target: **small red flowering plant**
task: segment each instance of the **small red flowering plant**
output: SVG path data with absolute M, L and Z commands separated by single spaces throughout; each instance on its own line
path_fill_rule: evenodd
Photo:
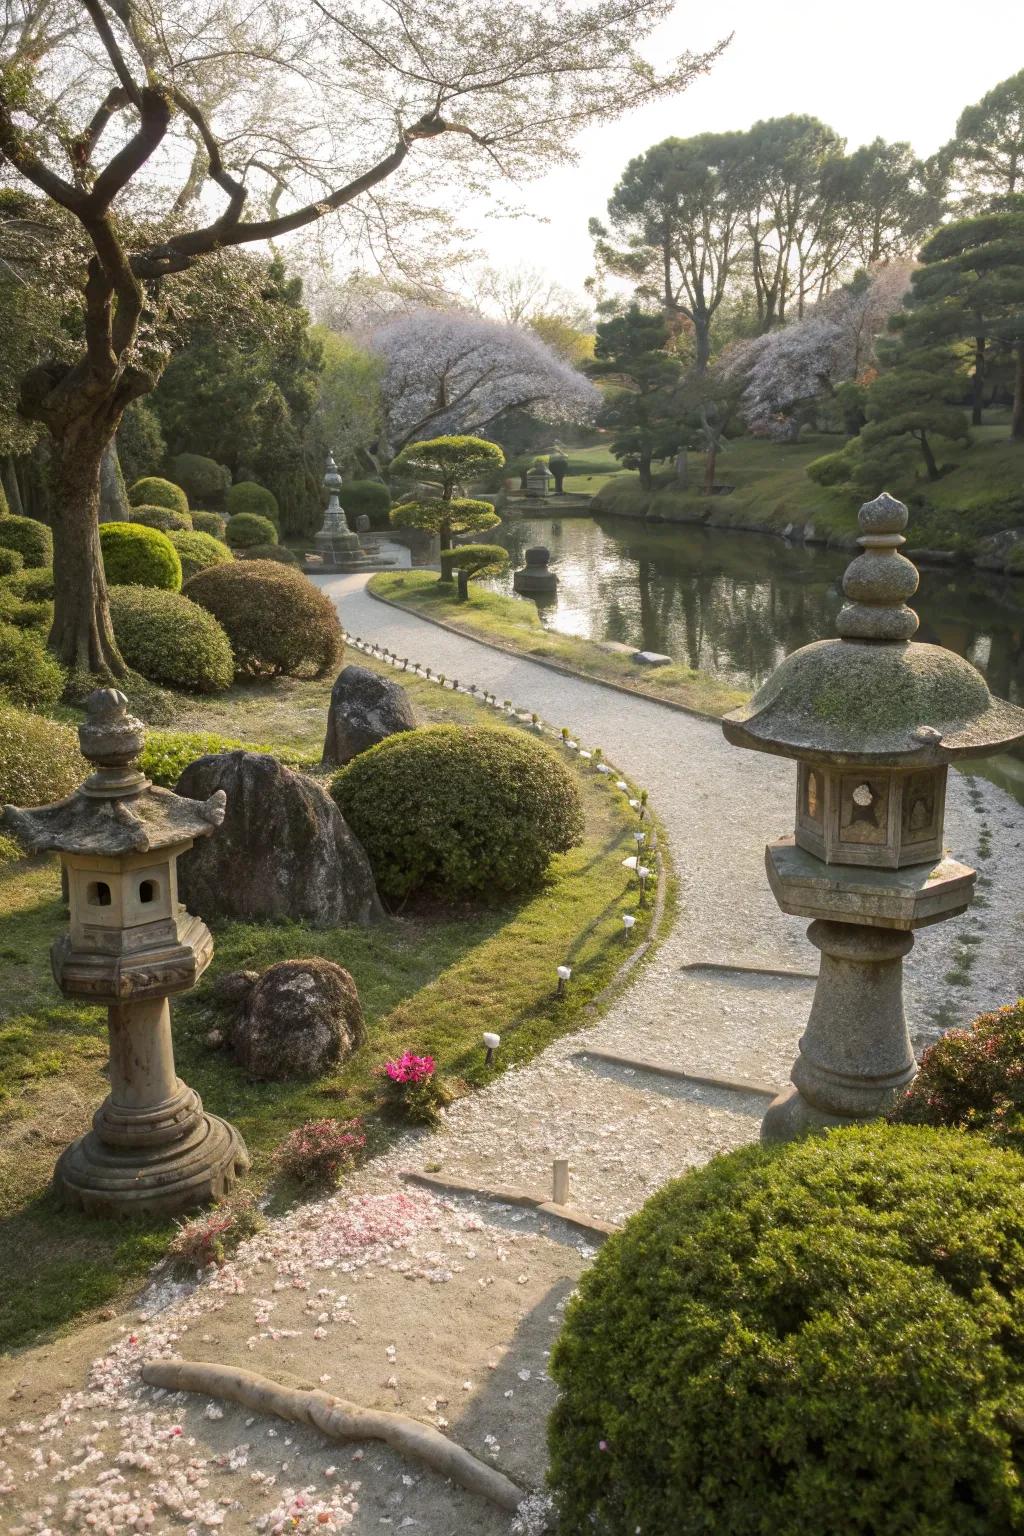
M 451 1100 L 451 1093 L 439 1077 L 435 1059 L 429 1055 L 418 1055 L 407 1049 L 400 1057 L 386 1062 L 380 1070 L 383 1080 L 387 1099 L 392 1108 L 412 1123 L 431 1125 L 436 1124 L 443 1110 Z
M 263 1227 L 264 1221 L 251 1190 L 235 1190 L 229 1198 L 189 1219 L 179 1223 L 169 1247 L 169 1255 L 174 1265 L 183 1269 L 204 1269 L 214 1264 L 222 1265 L 229 1251 L 245 1238 L 252 1235 Z
M 336 1184 L 342 1174 L 351 1170 L 366 1144 L 361 1121 L 355 1119 L 345 1122 L 329 1117 L 306 1122 L 290 1133 L 278 1146 L 274 1155 L 274 1162 L 278 1172 L 300 1184 L 331 1186 Z
M 977 1018 L 966 1028 L 950 1029 L 923 1054 L 917 1077 L 889 1117 L 895 1123 L 956 1127 L 981 1132 L 997 1144 L 1024 1151 L 1024 998 Z

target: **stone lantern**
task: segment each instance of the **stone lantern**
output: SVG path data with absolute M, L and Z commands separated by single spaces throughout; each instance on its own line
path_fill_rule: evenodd
M 328 504 L 321 529 L 314 537 L 316 548 L 326 566 L 336 565 L 359 557 L 361 550 L 359 535 L 349 529 L 345 513 L 340 504 L 339 495 L 343 482 L 332 454 L 328 454 L 323 485 L 328 494 Z
M 549 569 L 550 552 L 545 546 L 528 547 L 525 552 L 526 566 L 514 572 L 513 579 L 513 588 L 516 592 L 524 594 L 553 596 L 557 591 L 558 581 L 557 574 Z
M 210 962 L 214 944 L 205 923 L 189 914 L 178 900 L 176 863 L 198 837 L 210 835 L 225 819 L 225 796 L 221 790 L 202 803 L 152 785 L 136 765 L 145 740 L 141 723 L 128 714 L 123 693 L 103 688 L 90 695 L 79 734 L 82 751 L 95 770 L 73 795 L 55 804 L 28 811 L 6 806 L 0 820 L 31 852 L 58 851 L 67 878 L 70 928 L 50 949 L 54 976 L 65 997 L 108 1005 L 111 1091 L 94 1116 L 93 1129 L 71 1144 L 59 1159 L 54 1178 L 60 1196 L 92 1214 L 178 1213 L 225 1193 L 250 1163 L 244 1144 L 232 1125 L 204 1111 L 199 1096 L 176 1076 L 168 997 L 191 988 Z
M 972 899 L 976 872 L 944 854 L 943 821 L 948 763 L 1004 749 L 1024 736 L 1024 710 L 994 698 L 973 665 L 946 648 L 912 642 L 919 618 L 905 603 L 918 588 L 917 568 L 899 552 L 908 515 L 904 505 L 884 493 L 860 510 L 861 550 L 843 577 L 847 601 L 837 619 L 840 639 L 815 642 L 788 656 L 747 704 L 724 718 L 723 733 L 732 744 L 797 760 L 795 833 L 766 847 L 768 881 L 783 912 L 812 919 L 807 938 L 822 953 L 814 1001 L 788 1088 L 769 1106 L 762 1128 L 763 1140 L 785 1140 L 808 1130 L 885 1114 L 917 1072 L 902 1004 L 902 962 L 913 946 L 913 931 L 964 912 Z
M 526 489 L 528 498 L 545 498 L 549 495 L 554 479 L 547 465 L 540 461 L 536 461 L 528 470 L 526 476 Z

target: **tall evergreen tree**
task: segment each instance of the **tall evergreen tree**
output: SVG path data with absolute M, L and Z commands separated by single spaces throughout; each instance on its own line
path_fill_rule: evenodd
M 598 423 L 613 430 L 612 452 L 628 468 L 637 468 L 643 489 L 652 490 L 652 463 L 673 456 L 685 437 L 676 391 L 684 368 L 680 361 L 665 350 L 670 340 L 670 330 L 663 316 L 645 313 L 635 304 L 625 313 L 598 324 L 595 346 L 595 361 L 588 370 L 594 377 L 608 380 L 605 401 Z

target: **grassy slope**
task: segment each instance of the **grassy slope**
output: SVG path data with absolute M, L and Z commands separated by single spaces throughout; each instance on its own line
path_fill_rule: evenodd
M 407 1046 L 435 1054 L 446 1071 L 472 1086 L 489 1079 L 479 1039 L 484 1028 L 502 1033 L 497 1071 L 528 1058 L 557 1035 L 582 1024 L 584 1007 L 610 980 L 627 953 L 619 914 L 636 906 L 621 865 L 634 823 L 623 796 L 597 774 L 582 778 L 588 825 L 585 846 L 555 860 L 544 889 L 513 906 L 395 919 L 375 929 L 314 930 L 303 925 L 225 925 L 216 929 L 216 957 L 209 977 L 239 966 L 259 967 L 290 956 L 323 955 L 349 967 L 359 987 L 370 1035 L 367 1048 L 335 1074 L 312 1082 L 256 1083 L 203 1043 L 214 1018 L 206 982 L 175 1006 L 178 1070 L 200 1092 L 207 1107 L 236 1121 L 254 1155 L 253 1186 L 267 1183 L 272 1148 L 285 1132 L 308 1117 L 373 1115 L 378 1096 L 374 1071 L 384 1059 Z M 4 988 L 0 1002 L 0 1347 L 26 1342 L 97 1307 L 126 1300 L 170 1238 L 170 1223 L 102 1223 L 58 1210 L 46 1186 L 57 1154 L 83 1128 L 105 1091 L 105 1017 L 102 1009 L 65 1004 L 49 979 L 48 945 L 64 924 L 56 863 L 43 859 L 0 870 Z M 216 701 L 190 704 L 176 724 L 315 750 L 320 745 L 330 684 L 280 682 L 265 692 L 240 688 Z M 411 677 L 404 680 L 423 720 L 495 718 L 472 700 Z M 573 984 L 564 1000 L 553 998 L 553 967 L 564 960 L 573 965 Z M 633 944 L 650 921 L 650 908 L 638 912 Z M 374 1118 L 371 1135 L 378 1142 L 390 1132 Z
M 429 617 L 439 618 L 472 636 L 479 636 L 526 656 L 556 661 L 583 675 L 597 677 L 650 696 L 678 703 L 707 715 L 721 716 L 747 696 L 723 685 L 714 678 L 677 663 L 655 668 L 634 662 L 628 654 L 611 651 L 596 642 L 559 634 L 542 626 L 533 601 L 488 592 L 471 584 L 468 601 L 458 602 L 452 586 L 439 582 L 436 572 L 417 570 L 378 573 L 370 581 L 370 591 Z

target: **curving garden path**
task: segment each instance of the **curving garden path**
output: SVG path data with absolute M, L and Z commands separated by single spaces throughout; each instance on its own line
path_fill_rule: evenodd
M 718 726 L 500 652 L 369 598 L 363 577 L 321 578 L 349 630 L 563 725 L 650 793 L 669 843 L 680 886 L 679 915 L 653 958 L 599 1021 L 452 1107 L 443 1131 L 410 1133 L 396 1149 L 362 1169 L 335 1198 L 293 1209 L 195 1290 L 150 1295 L 143 1311 L 22 1355 L 0 1373 L 0 1533 L 58 1536 L 85 1529 L 207 1533 L 409 1530 L 411 1536 L 508 1536 L 509 1516 L 376 1445 L 331 1446 L 313 1432 L 198 1398 L 152 1394 L 139 1386 L 139 1357 L 171 1353 L 236 1365 L 433 1422 L 527 1488 L 543 1480 L 545 1421 L 554 1396 L 546 1361 L 568 1295 L 591 1255 L 585 1238 L 531 1210 L 440 1199 L 400 1182 L 402 1169 L 425 1169 L 483 1184 L 545 1185 L 556 1156 L 571 1161 L 573 1203 L 593 1215 L 620 1221 L 668 1178 L 756 1135 L 764 1101 L 596 1063 L 588 1048 L 669 1061 L 694 1071 L 778 1085 L 785 1081 L 812 992 L 808 973 L 813 957 L 800 923 L 778 913 L 763 873 L 763 843 L 791 826 L 794 770 L 787 762 L 727 747 Z M 982 780 L 972 792 L 953 774 L 947 816 L 948 845 L 967 862 L 984 859 L 987 904 L 963 919 L 924 932 L 907 965 L 908 1013 L 925 1035 L 937 1007 L 960 1021 L 1021 991 L 1023 808 Z M 967 930 L 975 960 L 956 986 L 945 981 Z M 528 1536 L 543 1529 L 541 1518 L 513 1527 Z

